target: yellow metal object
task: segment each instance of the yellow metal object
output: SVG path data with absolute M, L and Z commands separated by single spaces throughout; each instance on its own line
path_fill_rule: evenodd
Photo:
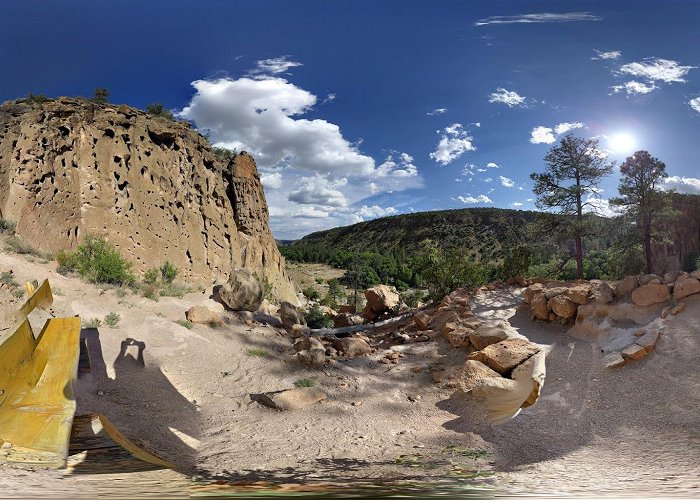
M 52 305 L 53 299 L 49 283 L 46 279 L 40 286 L 36 282 L 26 282 L 26 288 L 29 296 L 16 315 L 16 326 L 6 335 L 0 335 L 0 461 L 15 462 L 59 468 L 68 465 L 69 471 L 90 469 L 104 472 L 138 467 L 172 468 L 171 464 L 141 449 L 127 438 L 104 416 L 94 414 L 75 418 L 76 404 L 73 392 L 73 383 L 77 377 L 80 351 L 80 317 L 54 318 L 47 320 L 39 336 L 35 337 L 27 317 L 36 307 L 45 308 Z M 82 450 L 67 462 L 69 450 L 75 453 L 76 448 Z M 78 456 L 89 457 L 89 468 Z
M 27 316 L 35 307 L 50 305 L 53 297 L 47 280 L 41 286 L 35 290 L 18 312 L 18 323 L 8 336 L 0 338 L 0 459 L 58 467 L 64 466 L 67 456 L 71 426 L 76 406 L 73 394 L 72 384 L 77 375 L 79 348 L 80 318 L 55 318 L 47 321 L 39 336 L 35 338 Z

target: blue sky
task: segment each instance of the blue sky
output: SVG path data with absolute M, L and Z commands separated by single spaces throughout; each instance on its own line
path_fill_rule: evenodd
M 646 149 L 667 164 L 668 186 L 683 192 L 700 192 L 700 2 L 690 1 L 360 1 L 79 1 L 2 0 L 0 12 L 0 101 L 32 93 L 51 95 L 90 95 L 96 86 L 109 87 L 112 101 L 142 107 L 157 100 L 192 122 L 216 144 L 247 150 L 256 156 L 266 190 L 275 237 L 292 238 L 317 230 L 393 213 L 478 206 L 534 209 L 529 173 L 544 169 L 543 156 L 567 130 L 584 137 L 599 137 L 600 147 L 619 163 L 633 150 Z M 600 209 L 607 210 L 606 199 L 616 194 L 617 173 L 602 184 Z

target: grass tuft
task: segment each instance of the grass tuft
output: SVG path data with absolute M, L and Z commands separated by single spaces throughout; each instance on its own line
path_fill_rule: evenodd
M 266 350 L 257 348 L 253 348 L 248 350 L 247 353 L 248 356 L 259 357 L 267 357 L 269 354 Z

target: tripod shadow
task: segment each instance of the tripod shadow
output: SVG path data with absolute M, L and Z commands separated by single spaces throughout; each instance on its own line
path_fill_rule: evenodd
M 79 413 L 97 413 L 105 416 L 130 440 L 145 450 L 174 464 L 177 469 L 190 473 L 195 470 L 196 452 L 192 445 L 200 436 L 199 412 L 197 406 L 180 393 L 158 366 L 148 361 L 146 343 L 128 337 L 121 342 L 120 350 L 113 363 L 114 379 L 108 376 L 99 331 L 93 328 L 81 330 L 81 359 L 89 358 L 89 368 L 79 369 L 80 376 L 76 385 L 81 388 L 78 400 Z

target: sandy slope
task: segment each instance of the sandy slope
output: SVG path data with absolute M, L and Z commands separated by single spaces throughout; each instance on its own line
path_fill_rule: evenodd
M 405 354 L 397 366 L 377 363 L 387 351 L 380 345 L 372 355 L 310 371 L 297 362 L 287 334 L 268 326 L 249 326 L 226 314 L 228 324 L 218 328 L 196 325 L 191 331 L 174 323 L 190 305 L 201 303 L 223 312 L 206 294 L 191 294 L 182 299 L 162 298 L 158 303 L 133 295 L 123 296 L 53 273 L 54 263 L 28 262 L 24 257 L 0 253 L 0 270 L 13 269 L 19 280 L 48 277 L 57 291 L 54 308 L 57 314 L 99 318 L 116 311 L 122 318 L 118 328 L 99 328 L 99 344 L 93 341 L 93 373 L 79 380 L 76 389 L 79 412 L 103 412 L 129 437 L 176 464 L 183 476 L 168 471 L 141 475 L 118 474 L 64 478 L 54 472 L 28 472 L 0 465 L 0 486 L 6 494 L 33 491 L 41 484 L 55 491 L 89 496 L 97 486 L 165 493 L 157 486 L 161 482 L 172 490 L 184 491 L 189 474 L 229 481 L 248 480 L 301 482 L 443 477 L 478 470 L 495 470 L 498 483 L 512 492 L 596 491 L 602 489 L 620 494 L 638 491 L 667 494 L 698 493 L 700 381 L 698 377 L 700 299 L 689 300 L 687 311 L 667 322 L 667 329 L 655 353 L 642 362 L 613 371 L 602 369 L 600 350 L 591 343 L 565 336 L 561 327 L 531 323 L 527 312 L 516 309 L 521 300 L 520 291 L 500 291 L 478 296 L 473 311 L 484 320 L 506 319 L 519 334 L 554 347 L 547 360 L 548 375 L 540 402 L 509 423 L 495 428 L 479 423 L 482 410 L 470 397 L 432 380 L 430 366 L 459 367 L 466 352 L 452 349 L 442 342 L 397 346 Z M 300 378 L 311 378 L 329 394 L 326 402 L 294 412 L 276 412 L 253 401 L 250 394 L 289 388 Z M 445 449 L 454 446 L 465 452 L 483 450 L 491 454 L 476 458 Z M 141 363 L 137 346 L 121 346 L 128 337 L 145 344 Z M 11 308 L 8 292 L 0 292 L 0 309 Z M 267 351 L 267 357 L 249 355 L 251 348 Z

